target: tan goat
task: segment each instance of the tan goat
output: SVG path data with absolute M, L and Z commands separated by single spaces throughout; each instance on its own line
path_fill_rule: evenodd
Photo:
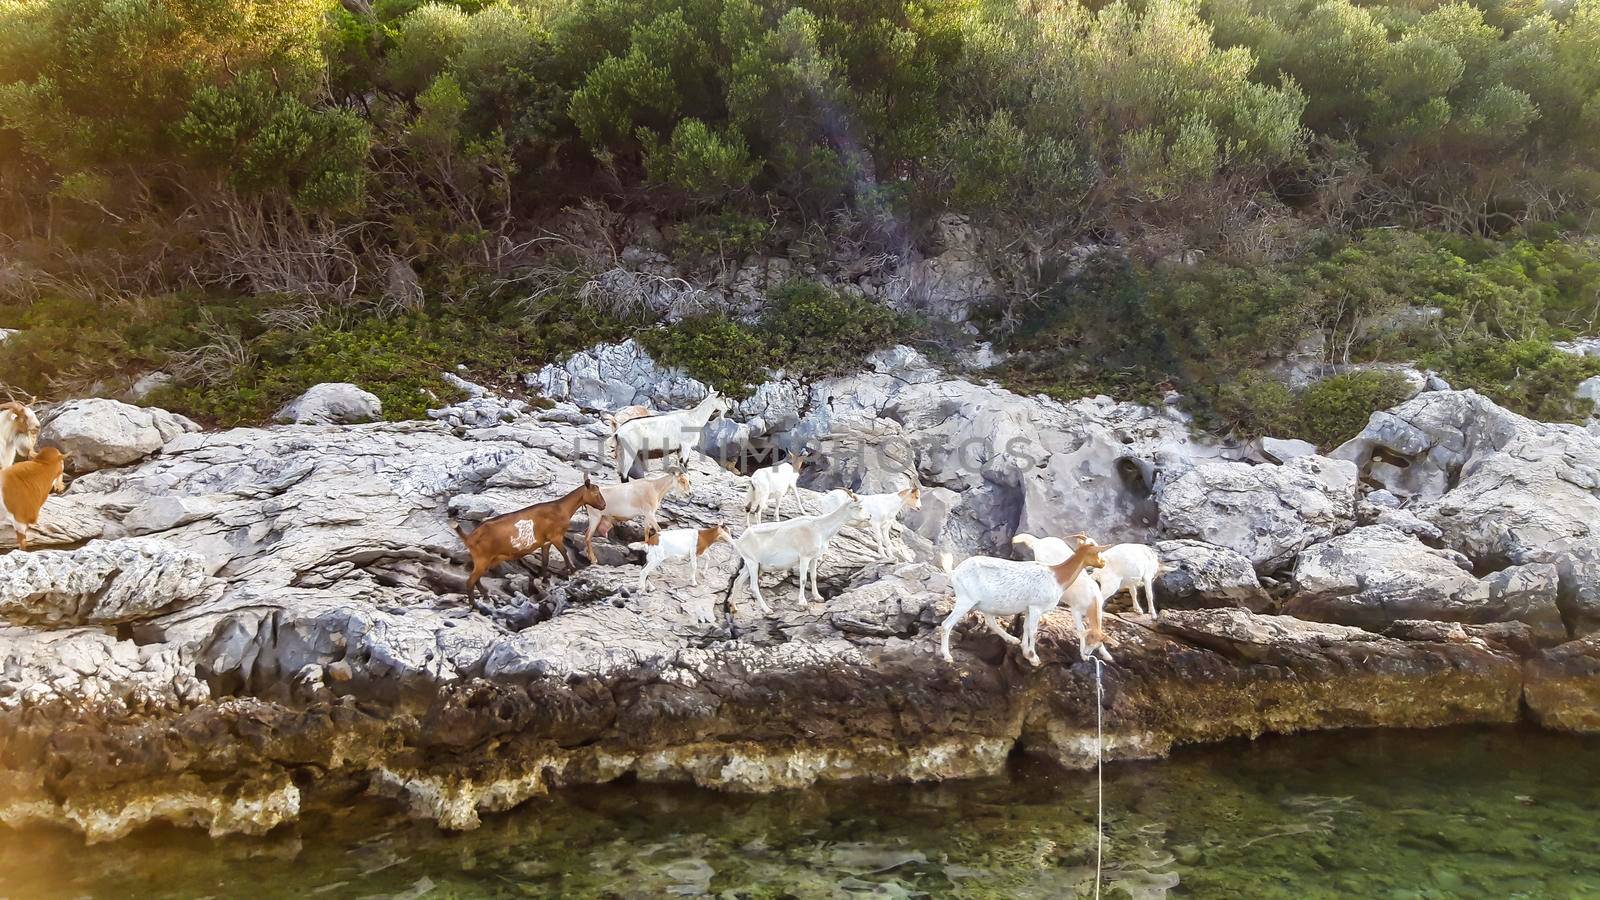
M 585 538 L 585 553 L 594 562 L 593 537 L 604 523 L 627 520 L 637 516 L 644 517 L 647 535 L 659 532 L 657 512 L 665 496 L 674 490 L 687 497 L 690 489 L 690 480 L 687 473 L 660 473 L 629 482 L 600 486 L 600 494 L 605 500 L 604 513 L 590 512 Z
M 34 459 L 16 463 L 5 468 L 0 474 L 0 493 L 14 529 L 19 549 L 26 551 L 28 529 L 36 525 L 42 508 L 51 493 L 64 489 L 64 467 L 66 457 L 55 447 L 46 447 L 38 451 Z

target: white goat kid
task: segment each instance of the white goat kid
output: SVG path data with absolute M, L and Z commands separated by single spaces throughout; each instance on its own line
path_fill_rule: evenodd
M 804 457 L 797 457 L 792 461 L 782 463 L 755 471 L 750 476 L 750 488 L 745 509 L 747 525 L 751 524 L 753 515 L 755 524 L 760 524 L 767 504 L 772 502 L 774 522 L 781 520 L 781 505 L 786 495 L 792 495 L 801 515 L 811 514 L 798 494 L 798 478 L 804 463 Z
M 741 583 L 748 579 L 752 595 L 763 613 L 772 612 L 759 590 L 759 581 L 762 567 L 792 570 L 798 575 L 798 601 L 804 605 L 806 598 L 806 578 L 810 578 L 813 598 L 821 600 L 816 579 L 820 560 L 828 544 L 846 524 L 862 510 L 859 501 L 853 501 L 824 515 L 796 517 L 787 521 L 753 525 L 745 530 L 733 543 L 744 565 L 730 589 L 730 599 Z
M 649 455 L 657 452 L 676 456 L 677 465 L 682 468 L 685 451 L 698 445 L 702 429 L 714 415 L 726 413 L 732 408 L 726 399 L 713 390 L 693 408 L 631 419 L 618 425 L 616 432 L 616 460 L 620 480 L 627 481 L 635 460 L 643 460 L 647 469 Z
M 1107 565 L 1091 574 L 1100 588 L 1102 604 L 1125 588 L 1129 591 L 1136 613 L 1145 614 L 1147 609 L 1139 602 L 1139 588 L 1143 586 L 1148 604 L 1148 614 L 1153 618 L 1157 617 L 1153 591 L 1153 582 L 1161 570 L 1160 558 L 1153 548 L 1143 544 L 1125 543 L 1106 547 L 1101 554 Z M 1051 537 L 1039 538 L 1027 533 L 1019 533 L 1013 539 L 1013 543 L 1031 547 L 1036 561 L 1047 564 L 1053 564 L 1065 559 L 1072 553 L 1072 546 L 1062 539 Z M 1086 540 L 1086 536 L 1081 533 L 1073 536 L 1078 541 Z
M 675 491 L 687 497 L 691 487 L 689 476 L 684 472 L 655 474 L 642 479 L 618 484 L 600 486 L 599 491 L 605 502 L 604 509 L 590 509 L 585 538 L 586 555 L 594 562 L 593 538 L 604 524 L 643 516 L 647 534 L 660 531 L 657 513 L 665 497 Z
M 645 551 L 646 562 L 640 574 L 638 588 L 640 592 L 646 591 L 648 575 L 669 559 L 688 559 L 691 585 L 697 585 L 698 559 L 720 540 L 733 544 L 732 535 L 721 525 L 701 529 L 685 528 L 671 529 L 660 532 L 643 542 L 629 543 L 630 549 Z
M 1035 648 L 1039 621 L 1070 592 L 1075 624 L 1079 624 L 1079 652 L 1085 660 L 1092 653 L 1110 661 L 1105 647 L 1097 591 L 1083 576 L 1085 569 L 1101 566 L 1100 548 L 1088 541 L 1077 548 L 1066 560 L 1054 565 L 981 556 L 971 557 L 950 570 L 948 554 L 942 559 L 956 597 L 950 614 L 941 625 L 941 656 L 951 662 L 950 636 L 955 626 L 971 612 L 977 612 L 990 630 L 1012 644 L 1019 644 L 1027 661 L 1036 666 L 1041 663 Z M 1003 631 L 994 617 L 1024 614 L 1024 632 L 1021 640 Z
M 19 456 L 26 458 L 33 455 L 40 428 L 39 419 L 30 407 L 18 401 L 0 402 L 0 470 L 8 467 L 14 463 Z
M 894 528 L 903 509 L 921 509 L 921 485 L 914 484 L 910 488 L 882 494 L 857 494 L 847 489 L 832 489 L 817 499 L 818 514 L 824 514 L 856 499 L 863 505 L 863 513 L 856 518 L 872 535 L 880 556 L 884 559 L 892 559 L 891 545 Z

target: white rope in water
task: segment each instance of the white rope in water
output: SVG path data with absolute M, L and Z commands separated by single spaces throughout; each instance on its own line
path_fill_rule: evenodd
M 1097 837 L 1094 897 L 1098 900 L 1101 892 L 1103 845 L 1104 791 L 1103 786 L 1103 740 L 1102 707 L 1101 660 L 1095 656 L 1096 704 L 1096 714 L 1097 734 L 1096 745 L 1097 767 L 1097 818 L 1096 829 Z

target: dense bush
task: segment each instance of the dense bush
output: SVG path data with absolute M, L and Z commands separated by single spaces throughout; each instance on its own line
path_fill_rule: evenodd
M 677 222 L 668 245 L 690 267 L 730 262 L 760 248 L 837 241 L 884 260 L 914 260 L 931 217 L 958 211 L 985 229 L 985 260 L 1005 284 L 992 323 L 1028 355 L 1007 374 L 1016 384 L 1059 393 L 1100 389 L 1145 399 L 1178 386 L 1206 416 L 1247 429 L 1278 420 L 1282 397 L 1254 375 L 1297 342 L 1321 333 L 1329 363 L 1415 357 L 1524 411 L 1571 419 L 1570 387 L 1592 364 L 1555 354 L 1550 342 L 1600 325 L 1600 263 L 1587 235 L 1600 211 L 1600 0 L 1558 3 L 1230 0 L 387 0 L 369 4 L 311 0 L 0 0 L 0 241 L 30 267 L 0 270 L 0 301 L 70 293 L 105 315 L 73 315 L 94 355 L 54 352 L 66 332 L 47 322 L 9 353 L 31 353 L 22 382 L 91 381 L 94 361 L 123 372 L 185 347 L 182 339 L 142 341 L 107 321 L 145 304 L 129 321 L 214 322 L 266 367 L 299 356 L 332 370 L 360 369 L 359 352 L 430 357 L 446 326 L 485 314 L 445 303 L 526 263 L 557 207 L 619 210 Z M 778 292 L 758 323 L 706 321 L 661 345 L 733 384 L 750 370 L 712 338 L 767 347 L 759 363 L 809 374 L 837 370 L 898 336 L 906 324 L 861 299 L 800 285 Z M 335 310 L 277 351 L 259 314 L 277 302 Z M 1090 240 L 1128 247 L 1126 258 L 1078 272 L 1066 251 Z M 1439 310 L 1400 330 L 1374 325 L 1422 306 Z
M 1393 407 L 1408 398 L 1411 392 L 1403 377 L 1388 370 L 1368 370 L 1337 375 L 1310 385 L 1297 399 L 1298 435 L 1327 450 L 1358 434 L 1368 421 L 1372 412 Z
M 772 358 L 770 348 L 760 336 L 738 322 L 721 315 L 713 315 L 686 320 L 674 326 L 646 330 L 639 335 L 639 340 L 659 364 L 681 368 L 725 394 L 741 399 L 750 393 L 750 387 L 766 379 Z
M 773 359 L 790 373 L 805 375 L 833 374 L 857 367 L 865 355 L 904 338 L 913 324 L 890 309 L 861 296 L 831 290 L 814 282 L 796 280 L 784 284 L 772 294 L 760 320 L 760 329 L 773 352 Z
M 1578 382 L 1600 371 L 1600 362 L 1560 352 L 1552 341 L 1593 330 L 1600 307 L 1600 266 L 1592 243 L 1557 240 L 1491 241 L 1454 236 L 1380 230 L 1329 243 L 1313 254 L 1274 266 L 1206 262 L 1192 267 L 1135 264 L 1118 255 L 1105 255 L 1061 277 L 1011 325 L 1006 347 L 1028 355 L 1003 371 L 1009 382 L 1025 390 L 1060 386 L 1064 395 L 1096 390 L 1149 399 L 1160 385 L 1176 386 L 1189 398 L 1202 424 L 1245 434 L 1296 434 L 1325 445 L 1349 436 L 1373 410 L 1391 405 L 1399 390 L 1391 378 L 1375 373 L 1334 378 L 1296 398 L 1265 369 L 1309 339 L 1325 363 L 1344 364 L 1414 359 L 1459 387 L 1474 387 L 1514 410 L 1545 419 L 1579 420 L 1588 413 L 1572 396 Z

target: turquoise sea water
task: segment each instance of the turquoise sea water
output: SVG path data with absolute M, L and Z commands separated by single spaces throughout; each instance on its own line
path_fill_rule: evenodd
M 481 897 L 1090 897 L 1094 874 L 1094 776 L 1019 759 L 1003 777 L 932 785 L 834 785 L 769 796 L 728 795 L 686 787 L 625 784 L 571 789 L 488 819 L 479 831 L 448 835 L 368 799 L 325 798 L 299 822 L 264 837 L 211 839 L 198 832 L 153 826 L 119 842 L 86 847 L 79 836 L 57 829 L 0 830 L 0 897 L 476 898 Z M 1183 750 L 1166 760 L 1106 769 L 1105 897 L 1309 898 L 1600 897 L 1600 741 L 1518 729 L 1422 731 L 1355 731 L 1273 738 Z

